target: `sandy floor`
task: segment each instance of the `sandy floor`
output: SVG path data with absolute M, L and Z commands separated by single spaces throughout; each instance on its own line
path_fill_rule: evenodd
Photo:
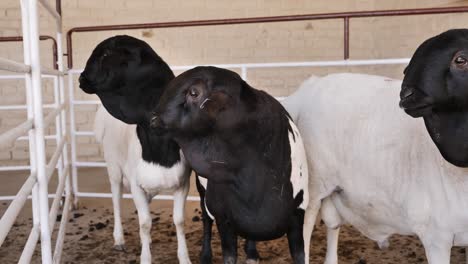
M 123 222 L 125 231 L 126 247 L 126 252 L 118 252 L 113 250 L 113 224 L 112 205 L 110 199 L 80 199 L 80 209 L 74 211 L 67 227 L 67 232 L 62 260 L 63 263 L 139 263 L 139 246 L 138 223 L 136 212 L 131 200 L 123 200 Z M 405 236 L 394 236 L 390 241 L 390 247 L 385 250 L 379 250 L 375 243 L 364 237 L 351 227 L 345 227 L 341 229 L 339 249 L 340 264 L 353 264 L 376 263 L 381 264 L 410 263 L 427 263 L 422 246 L 416 238 Z M 153 241 L 152 249 L 153 263 L 177 263 L 175 229 L 172 223 L 172 203 L 163 201 L 153 201 L 151 205 L 153 221 L 152 235 Z M 17 263 L 20 254 L 31 228 L 30 207 L 28 202 L 0 250 L 0 264 Z M 201 247 L 202 225 L 200 220 L 198 202 L 188 202 L 186 213 L 186 235 L 191 258 L 194 263 L 198 263 L 198 255 Z M 273 241 L 258 243 L 258 249 L 261 256 L 261 262 L 270 264 L 291 263 L 286 238 Z M 323 263 L 326 250 L 326 237 L 324 225 L 320 224 L 314 233 L 312 242 L 311 255 L 311 263 Z M 220 242 L 216 231 L 212 245 L 214 252 L 214 263 L 222 263 Z M 465 249 L 454 247 L 452 251 L 452 263 L 463 263 Z M 0 202 L 0 216 L 4 212 L 9 202 Z M 10 194 L 11 190 L 2 184 L 0 194 Z M 239 263 L 243 263 L 245 259 L 243 252 L 239 247 Z M 39 263 L 39 246 L 34 257 L 33 263 Z M 104 186 L 106 179 L 105 175 L 101 184 L 96 186 Z M 13 177 L 12 181 L 22 179 Z M 109 191 L 107 188 L 100 191 Z M 245 242 L 241 239 L 239 243 Z

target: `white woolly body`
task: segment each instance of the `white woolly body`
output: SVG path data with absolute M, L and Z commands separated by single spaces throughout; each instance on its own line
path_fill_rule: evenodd
M 309 80 L 295 93 L 286 99 L 283 103 L 292 116 L 302 134 L 308 158 L 310 176 L 309 183 L 310 203 L 327 199 L 332 203 L 322 203 L 335 208 L 342 220 L 351 224 L 368 237 L 383 243 L 392 233 L 419 235 L 427 251 L 437 241 L 444 240 L 451 245 L 467 245 L 468 219 L 468 169 L 456 167 L 444 160 L 427 132 L 422 118 L 415 119 L 406 114 L 398 106 L 401 81 L 393 80 L 384 77 L 354 74 L 335 74 L 320 78 L 314 77 Z
M 136 168 L 137 182 L 142 189 L 150 196 L 154 196 L 163 191 L 167 191 L 172 192 L 180 188 L 188 178 L 187 171 L 190 171 L 187 166 L 185 159 L 181 151 L 180 150 L 181 160 L 170 168 L 147 162 L 142 159 L 140 159 Z M 138 141 L 138 144 L 134 144 L 135 148 L 138 148 L 139 154 L 141 157 L 141 146 Z M 138 155 L 136 153 L 131 155 Z
M 292 134 L 290 131 L 288 134 L 291 152 L 291 171 L 290 180 L 292 184 L 294 198 L 302 189 L 303 193 L 303 201 L 298 207 L 305 210 L 307 208 L 308 204 L 309 191 L 308 182 L 309 177 L 308 174 L 307 159 L 304 147 L 302 138 L 295 124 L 288 118 L 290 125 L 292 129 Z

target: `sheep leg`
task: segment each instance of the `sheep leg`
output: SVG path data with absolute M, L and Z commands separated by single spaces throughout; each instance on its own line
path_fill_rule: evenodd
M 251 240 L 246 240 L 244 246 L 244 250 L 247 256 L 246 263 L 247 264 L 254 264 L 259 263 L 259 254 L 256 247 L 256 242 Z
M 213 220 L 210 218 L 206 212 L 206 210 L 203 204 L 202 209 L 203 233 L 203 237 L 202 248 L 200 255 L 200 263 L 203 264 L 211 264 L 212 262 L 212 250 L 211 245 Z
M 220 235 L 223 257 L 224 264 L 237 264 L 237 235 L 232 227 L 226 219 L 218 219 L 217 217 L 216 224 Z
M 427 259 L 429 264 L 450 264 L 451 249 L 453 241 L 453 235 L 447 234 L 445 235 L 441 235 L 421 238 L 422 243 L 425 249 Z
M 289 229 L 287 233 L 288 242 L 291 255 L 293 259 L 293 263 L 298 264 L 304 264 L 305 260 L 303 228 L 304 224 L 304 209 L 296 209 L 293 216 L 291 217 L 291 221 Z
M 343 223 L 343 221 L 332 201 L 330 196 L 322 200 L 321 211 L 322 219 L 327 227 L 327 249 L 326 256 L 324 264 L 338 264 L 338 243 L 340 227 Z
M 176 228 L 178 247 L 178 255 L 179 263 L 187 264 L 191 263 L 188 252 L 184 228 L 185 212 L 185 204 L 189 189 L 189 181 L 187 181 L 181 189 L 177 190 L 174 194 L 173 220 Z
M 131 192 L 133 196 L 133 200 L 138 213 L 140 232 L 140 238 L 142 247 L 141 252 L 140 263 L 151 263 L 151 253 L 150 246 L 152 241 L 150 233 L 152 225 L 152 221 L 149 208 L 148 200 L 146 195 L 144 191 L 134 182 L 131 185 Z
M 324 264 L 337 264 L 338 262 L 338 253 L 337 255 L 338 249 L 338 240 L 339 236 L 340 228 L 331 228 L 327 227 L 327 247 L 326 258 Z
M 304 222 L 303 231 L 304 245 L 305 263 L 309 263 L 310 251 L 310 245 L 312 234 L 315 224 L 318 213 L 320 209 L 321 204 L 321 200 L 310 200 L 304 216 Z
M 118 172 L 112 176 L 110 170 L 108 170 L 110 176 L 109 177 L 111 188 L 113 208 L 114 218 L 114 229 L 113 233 L 114 241 L 114 249 L 118 251 L 125 251 L 125 243 L 122 225 L 121 216 L 121 209 L 122 187 L 122 180 L 121 176 L 120 172 Z M 113 177 L 118 176 L 120 177 Z
M 202 247 L 200 255 L 200 264 L 212 264 L 212 250 L 211 246 L 212 232 L 213 219 L 210 218 L 206 210 L 205 205 L 205 189 L 200 182 L 197 175 L 196 180 L 196 186 L 199 194 L 200 200 L 200 207 L 202 212 L 203 232 L 203 236 Z

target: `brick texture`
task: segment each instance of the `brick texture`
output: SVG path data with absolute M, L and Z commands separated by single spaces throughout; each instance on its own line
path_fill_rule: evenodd
M 85 33 L 78 33 L 73 36 L 75 68 L 82 68 L 94 47 L 105 38 L 118 34 L 128 34 L 145 40 L 171 65 L 211 64 L 228 63 L 306 61 L 343 59 L 343 26 L 340 20 L 297 22 L 181 28 Z M 62 5 L 64 21 L 64 32 L 73 27 L 81 26 L 228 18 L 350 11 L 440 7 L 467 5 L 468 1 L 450 0 L 399 0 L 385 1 L 373 0 L 345 1 L 337 0 L 321 1 L 299 0 L 295 1 L 281 0 L 268 1 L 264 0 L 196 0 L 192 1 L 176 0 L 171 1 L 153 0 L 64 0 Z M 450 28 L 466 27 L 468 23 L 468 14 L 351 19 L 350 55 L 352 59 L 398 58 L 411 56 L 417 45 L 427 38 Z M 401 79 L 403 66 L 360 66 L 352 67 L 256 69 L 248 72 L 249 82 L 255 87 L 266 90 L 276 96 L 285 96 L 293 92 L 304 79 L 313 74 L 320 75 L 336 72 L 358 72 L 383 75 Z M 19 0 L 0 0 L 0 36 L 21 35 L 21 26 Z M 24 80 L 0 80 L 0 105 L 25 104 Z M 28 141 L 18 141 L 14 150 L 0 152 L 0 165 L 28 164 Z M 77 139 L 79 160 L 102 160 L 102 151 L 92 137 L 81 137 Z M 97 106 L 78 106 L 76 110 L 76 127 L 80 130 L 91 131 Z M 0 132 L 5 131 L 25 120 L 25 111 L 0 111 Z M 22 61 L 22 47 L 20 43 L 0 43 L 0 57 Z M 54 35 L 55 22 L 40 7 L 40 27 L 42 35 Z M 51 41 L 41 41 L 41 59 L 44 66 L 52 67 Z M 45 103 L 53 103 L 53 82 L 45 78 L 43 91 Z M 87 95 L 75 88 L 74 94 L 75 98 L 98 100 L 93 96 Z M 47 140 L 48 156 L 53 152 L 55 140 Z M 52 135 L 56 130 L 52 127 L 46 130 Z M 76 75 L 72 83 L 77 87 Z

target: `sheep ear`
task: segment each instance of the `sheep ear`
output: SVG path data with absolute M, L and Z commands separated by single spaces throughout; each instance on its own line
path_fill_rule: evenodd
M 210 116 L 214 118 L 217 114 L 225 109 L 229 101 L 229 97 L 226 93 L 219 91 L 213 91 L 215 92 L 211 92 L 209 96 L 200 104 L 200 109 L 205 112 Z

